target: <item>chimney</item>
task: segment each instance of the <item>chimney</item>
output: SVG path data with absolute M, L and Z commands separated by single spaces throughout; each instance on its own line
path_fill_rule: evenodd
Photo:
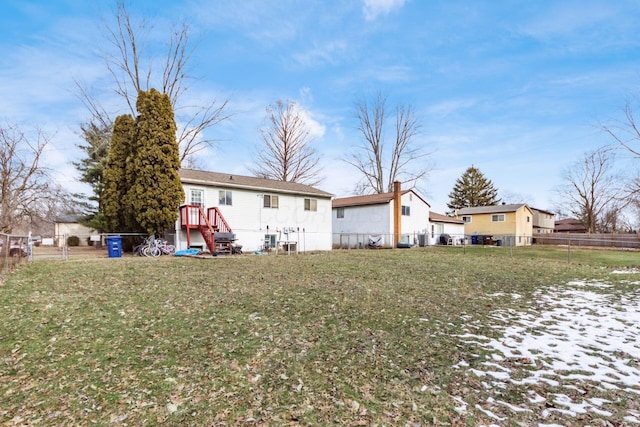
M 401 228 L 401 181 L 394 181 L 394 247 L 397 247 L 400 241 L 402 231 Z

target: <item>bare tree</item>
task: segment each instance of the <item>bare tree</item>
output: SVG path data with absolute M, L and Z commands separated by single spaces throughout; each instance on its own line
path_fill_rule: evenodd
M 267 107 L 266 125 L 258 130 L 263 143 L 257 152 L 251 172 L 256 176 L 283 181 L 302 183 L 309 185 L 316 185 L 322 181 L 319 168 L 319 158 L 316 151 L 311 147 L 312 139 L 310 135 L 310 129 L 301 111 L 295 102 L 278 100 L 275 104 Z
M 208 147 L 214 147 L 216 140 L 203 134 L 206 130 L 229 118 L 226 110 L 228 99 L 220 101 L 214 99 L 203 106 L 188 105 L 184 103 L 185 95 L 189 88 L 188 64 L 193 52 L 189 40 L 189 25 L 183 24 L 176 30 L 172 31 L 158 77 L 154 79 L 152 59 L 147 62 L 142 60 L 143 56 L 151 58 L 151 51 L 145 44 L 151 27 L 147 21 L 143 19 L 138 23 L 134 23 L 123 0 L 116 0 L 115 24 L 105 23 L 105 30 L 112 49 L 102 51 L 102 57 L 114 83 L 114 93 L 124 100 L 133 116 L 137 115 L 135 103 L 140 90 L 147 91 L 155 84 L 163 93 L 169 96 L 176 118 L 176 122 L 181 124 L 176 135 L 180 148 L 180 157 L 181 161 Z M 86 86 L 76 81 L 79 97 L 91 115 L 91 120 L 106 127 L 113 127 L 113 115 L 107 111 Z
M 0 233 L 11 233 L 18 224 L 30 223 L 32 218 L 42 214 L 39 208 L 52 189 L 51 181 L 46 170 L 40 163 L 45 148 L 48 142 L 47 137 L 40 131 L 36 132 L 35 140 L 28 138 L 22 130 L 15 125 L 0 126 Z
M 604 147 L 585 154 L 584 158 L 577 161 L 566 170 L 564 177 L 565 184 L 557 190 L 562 199 L 561 208 L 582 221 L 588 233 L 598 232 L 602 228 L 611 227 L 613 219 L 609 213 L 613 210 L 619 210 L 624 207 L 623 198 L 624 193 L 623 184 L 625 180 L 621 175 L 614 172 L 614 165 L 615 155 L 613 149 L 609 147 Z
M 361 193 L 383 193 L 393 191 L 393 181 L 399 180 L 404 184 L 409 183 L 411 188 L 415 188 L 420 180 L 426 177 L 429 172 L 429 167 L 424 163 L 420 164 L 420 160 L 424 160 L 430 153 L 415 145 L 415 139 L 421 127 L 413 109 L 410 105 L 398 105 L 395 109 L 395 130 L 393 145 L 388 149 L 385 143 L 385 133 L 387 118 L 387 97 L 379 92 L 371 99 L 362 98 L 357 101 L 355 107 L 358 126 L 362 139 L 362 144 L 357 146 L 344 160 L 357 169 L 362 176 L 357 191 Z
M 613 125 L 603 125 L 602 129 L 612 137 L 621 146 L 635 156 L 640 158 L 640 129 L 637 125 L 633 109 L 632 103 L 628 100 L 624 107 L 623 112 L 625 117 L 624 121 L 618 123 Z

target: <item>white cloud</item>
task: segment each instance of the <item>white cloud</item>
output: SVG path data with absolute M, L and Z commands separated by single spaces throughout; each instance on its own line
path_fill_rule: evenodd
M 322 138 L 325 134 L 326 130 L 326 127 L 318 121 L 313 118 L 313 114 L 308 110 L 301 106 L 300 104 L 296 104 L 299 113 L 302 118 L 307 125 L 309 132 L 309 136 L 315 140 Z
M 466 99 L 462 98 L 454 99 L 444 100 L 428 107 L 428 113 L 442 117 L 447 116 L 453 113 L 456 113 L 462 110 L 465 110 L 474 106 L 478 103 L 478 99 L 468 98 Z
M 387 14 L 396 9 L 402 8 L 406 0 L 363 0 L 364 5 L 363 8 L 363 12 L 366 20 L 371 21 L 375 20 L 379 15 Z
M 318 64 L 334 64 L 338 63 L 338 60 L 347 56 L 347 43 L 341 40 L 335 40 L 319 46 L 317 46 L 304 52 L 293 54 L 294 60 L 299 64 L 305 67 L 311 67 Z

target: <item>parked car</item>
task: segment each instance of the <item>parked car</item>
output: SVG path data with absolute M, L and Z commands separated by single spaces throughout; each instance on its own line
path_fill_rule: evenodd
M 18 242 L 10 242 L 9 249 L 9 256 L 14 257 L 27 257 L 29 253 L 29 246 L 25 243 L 21 244 Z M 4 242 L 0 241 L 0 254 L 3 258 L 5 255 Z

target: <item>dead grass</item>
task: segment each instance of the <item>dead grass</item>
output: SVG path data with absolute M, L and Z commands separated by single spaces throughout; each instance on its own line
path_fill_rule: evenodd
M 452 368 L 472 350 L 458 335 L 462 334 L 468 318 L 487 319 L 484 335 L 492 337 L 489 315 L 494 309 L 527 309 L 533 302 L 531 297 L 539 287 L 565 283 L 573 278 L 604 278 L 606 262 L 571 264 L 554 259 L 510 258 L 504 252 L 433 250 L 345 251 L 299 256 L 241 256 L 203 260 L 169 257 L 154 259 L 134 257 L 38 261 L 20 267 L 0 285 L 0 421 L 5 425 L 414 425 L 486 425 L 493 421 L 480 411 L 455 412 L 455 397 L 474 391 L 473 379 Z M 485 296 L 507 290 L 523 296 L 518 299 Z M 618 259 L 610 264 L 631 266 L 631 261 Z

